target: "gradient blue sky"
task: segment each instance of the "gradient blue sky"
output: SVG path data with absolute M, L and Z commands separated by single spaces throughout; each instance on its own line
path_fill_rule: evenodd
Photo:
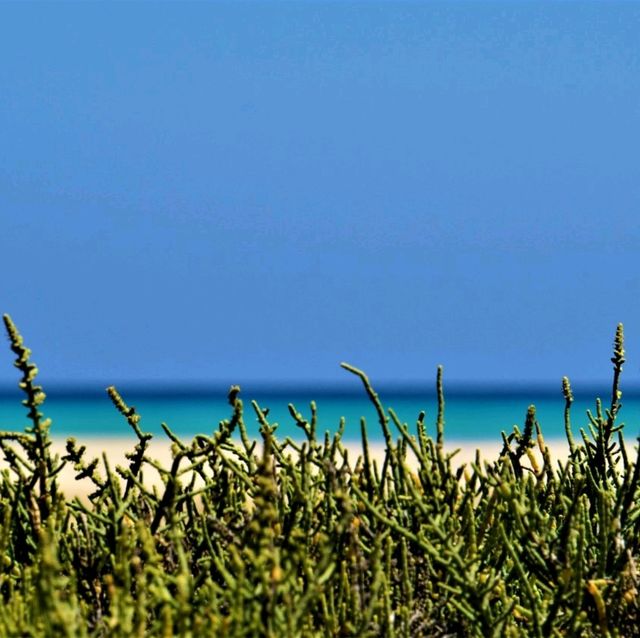
M 338 365 L 343 359 L 366 369 L 375 381 L 433 379 L 436 365 L 443 362 L 448 380 L 484 381 L 541 380 L 556 384 L 564 373 L 576 380 L 608 379 L 611 342 L 617 321 L 625 321 L 628 343 L 627 383 L 640 379 L 640 46 L 640 3 L 245 3 L 14 3 L 0 4 L 0 311 L 12 314 L 33 350 L 44 381 L 200 380 L 229 382 L 346 379 Z M 8 347 L 0 359 L 0 384 L 16 381 Z

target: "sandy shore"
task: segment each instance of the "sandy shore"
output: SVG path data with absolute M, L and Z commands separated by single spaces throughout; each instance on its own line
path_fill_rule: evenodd
M 124 455 L 133 450 L 136 444 L 136 438 L 104 438 L 87 438 L 77 442 L 87 448 L 85 455 L 86 460 L 105 455 L 112 470 L 119 465 L 126 467 L 129 462 Z M 445 446 L 445 451 L 450 452 L 459 449 L 452 462 L 457 466 L 475 461 L 477 450 L 480 450 L 481 460 L 492 461 L 497 458 L 503 446 L 499 441 L 465 441 L 450 441 Z M 61 487 L 67 496 L 84 495 L 93 490 L 90 480 L 76 481 L 73 468 L 68 464 L 61 473 L 60 478 Z M 149 448 L 149 456 L 157 461 L 163 466 L 169 468 L 172 458 L 170 444 L 165 440 L 158 438 L 151 440 Z M 553 461 L 564 460 L 569 456 L 566 441 L 560 440 L 546 441 Z M 345 447 L 349 450 L 349 461 L 353 464 L 362 452 L 360 442 L 345 442 Z M 369 445 L 371 457 L 379 462 L 384 458 L 384 444 L 377 443 Z M 153 468 L 147 468 L 145 475 L 145 482 L 158 485 L 161 483 L 159 476 Z M 62 456 L 65 452 L 65 439 L 53 439 L 53 451 Z M 415 466 L 415 457 L 410 453 L 408 460 L 409 465 Z M 100 473 L 104 476 L 104 466 L 100 462 Z

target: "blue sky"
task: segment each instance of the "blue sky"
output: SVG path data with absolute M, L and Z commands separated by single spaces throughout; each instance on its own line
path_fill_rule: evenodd
M 330 381 L 346 377 L 337 364 L 343 359 L 366 369 L 376 381 L 431 380 L 439 362 L 449 380 L 486 381 L 542 380 L 555 384 L 564 373 L 579 381 L 610 378 L 609 349 L 617 321 L 625 322 L 630 360 L 625 374 L 629 383 L 640 379 L 640 223 L 640 48 L 640 5 L 633 3 L 109 3 L 17 3 L 0 4 L 0 195 L 0 311 L 10 313 L 23 332 L 46 381 L 199 380 Z M 0 384 L 16 381 L 8 347 L 0 364 Z

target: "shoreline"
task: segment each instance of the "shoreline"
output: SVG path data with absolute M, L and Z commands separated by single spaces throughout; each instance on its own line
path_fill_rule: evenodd
M 112 473 L 118 465 L 128 467 L 129 461 L 125 455 L 133 450 L 138 441 L 135 437 L 100 437 L 92 436 L 77 441 L 78 445 L 86 447 L 84 459 L 87 463 L 94 458 L 100 459 L 98 470 L 101 475 L 105 474 L 102 458 L 104 453 Z M 497 459 L 503 446 L 502 441 L 489 441 L 476 439 L 471 441 L 463 440 L 445 442 L 444 449 L 448 454 L 458 450 L 452 460 L 452 466 L 457 467 L 474 462 L 479 449 L 481 461 L 493 462 Z M 95 488 L 89 479 L 75 481 L 75 473 L 70 463 L 59 473 L 59 484 L 61 489 L 68 497 L 85 496 Z M 152 439 L 149 443 L 147 455 L 168 469 L 172 461 L 171 442 L 166 439 Z M 567 441 L 562 439 L 552 439 L 544 442 L 554 463 L 567 460 L 569 451 Z M 362 453 L 361 441 L 355 440 L 347 440 L 342 442 L 348 452 L 349 463 L 353 465 Z M 369 442 L 370 458 L 380 464 L 384 456 L 386 447 L 383 442 Z M 66 439 L 52 437 L 52 452 L 61 456 L 65 454 Z M 148 467 L 143 480 L 150 485 L 162 485 L 160 475 L 152 469 L 154 476 L 150 476 Z M 407 455 L 407 464 L 412 469 L 417 466 L 417 460 L 410 449 Z M 536 447 L 533 452 L 540 459 L 540 451 Z

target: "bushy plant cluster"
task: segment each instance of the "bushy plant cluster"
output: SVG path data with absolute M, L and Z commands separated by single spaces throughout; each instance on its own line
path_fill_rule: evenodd
M 500 458 L 459 467 L 443 447 L 444 409 L 441 368 L 437 377 L 439 404 L 433 437 L 421 412 L 413 432 L 389 409 L 385 409 L 363 372 L 344 363 L 344 368 L 360 377 L 378 415 L 387 450 L 381 463 L 371 457 L 364 418 L 361 423 L 362 453 L 353 459 L 342 441 L 344 419 L 335 433 L 319 436 L 314 403 L 307 417 L 290 405 L 290 414 L 300 428 L 300 441 L 278 440 L 265 408 L 251 403 L 260 425 L 261 442 L 249 441 L 239 387 L 229 390 L 230 415 L 210 436 L 201 435 L 186 444 L 163 425 L 172 447 L 172 464 L 163 468 L 148 455 L 150 436 L 141 429 L 140 417 L 112 387 L 108 391 L 115 406 L 128 421 L 138 440 L 126 467 L 111 467 L 107 458 L 87 459 L 85 449 L 70 438 L 63 456 L 52 454 L 49 421 L 40 413 L 45 394 L 35 381 L 37 370 L 13 322 L 3 316 L 21 378 L 30 425 L 24 432 L 0 432 L 4 466 L 0 478 L 0 636 L 146 636 L 305 637 L 388 636 L 471 637 L 636 636 L 640 634 L 638 597 L 640 526 L 640 463 L 636 452 L 630 456 L 617 420 L 620 404 L 619 376 L 624 362 L 623 329 L 619 325 L 614 342 L 612 398 L 606 411 L 599 401 L 586 429 L 574 440 L 570 419 L 572 392 L 567 378 L 563 382 L 569 460 L 553 463 L 531 406 L 523 428 L 504 435 Z M 78 480 L 91 482 L 89 498 L 65 498 L 58 478 L 64 464 L 72 464 Z M 144 476 L 159 471 L 163 486 L 152 488 Z

